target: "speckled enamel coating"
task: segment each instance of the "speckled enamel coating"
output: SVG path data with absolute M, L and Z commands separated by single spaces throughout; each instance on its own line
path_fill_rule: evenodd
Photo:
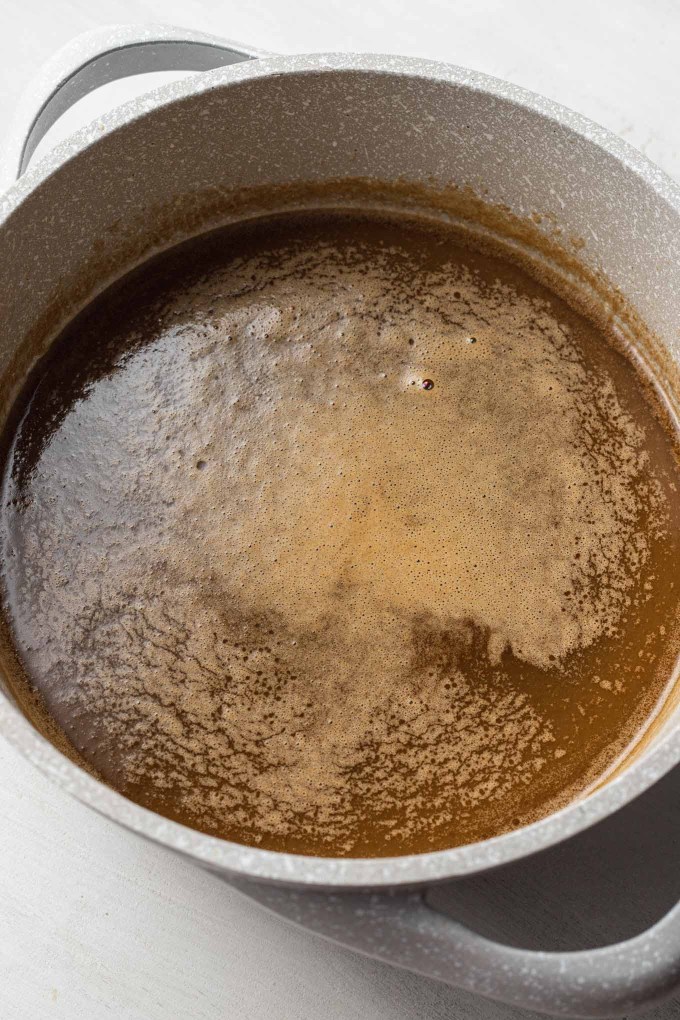
M 566 235 L 585 241 L 581 258 L 619 287 L 663 343 L 672 361 L 680 363 L 680 191 L 668 177 L 615 136 L 549 101 L 502 82 L 460 68 L 407 58 L 342 55 L 263 57 L 256 50 L 168 27 L 123 27 L 88 34 L 68 46 L 37 79 L 20 109 L 0 167 L 6 185 L 16 176 L 29 127 L 56 90 L 57 106 L 43 115 L 42 131 L 75 96 L 90 90 L 86 80 L 73 90 L 74 73 L 91 65 L 94 82 L 104 66 L 109 80 L 135 71 L 128 52 L 137 46 L 141 67 L 156 45 L 166 45 L 165 66 L 204 67 L 194 47 L 227 48 L 224 61 L 244 60 L 168 86 L 116 110 L 76 134 L 13 184 L 0 200 L 0 291 L 4 305 L 0 334 L 0 363 L 3 367 L 54 298 L 96 256 L 121 246 L 134 233 L 152 228 L 155 209 L 175 204 L 179 213 L 192 192 L 307 179 L 364 176 L 469 186 L 524 218 L 540 210 L 548 232 L 558 222 Z M 482 843 L 435 853 L 377 860 L 309 858 L 244 847 L 198 833 L 137 806 L 86 774 L 37 733 L 8 697 L 0 693 L 0 731 L 20 751 L 63 788 L 109 818 L 216 871 L 270 908 L 328 937 L 372 955 L 505 1001 L 569 1016 L 617 1015 L 649 1004 L 680 986 L 680 906 L 637 940 L 587 953 L 537 953 L 503 947 L 469 932 L 427 907 L 420 892 L 404 891 L 498 866 L 551 846 L 621 808 L 680 762 L 680 713 L 676 708 L 642 756 L 603 788 L 538 823 Z M 167 44 L 179 47 L 168 64 Z M 116 73 L 116 53 L 127 60 Z

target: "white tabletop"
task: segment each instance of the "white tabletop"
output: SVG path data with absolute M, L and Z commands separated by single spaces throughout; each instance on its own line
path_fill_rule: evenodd
M 527 1020 L 532 1014 L 500 1006 L 368 960 L 306 934 L 265 913 L 217 879 L 115 827 L 58 791 L 0 740 L 0 1020 L 355 1020 Z M 627 138 L 674 176 L 680 179 L 680 6 L 672 0 L 505 0 L 255 0 L 237 5 L 196 0 L 22 0 L 0 8 L 0 132 L 4 129 L 18 94 L 36 66 L 73 35 L 104 23 L 146 20 L 172 22 L 282 52 L 349 50 L 408 53 L 471 66 L 543 93 L 587 115 Z M 599 945 L 640 932 L 680 899 L 680 769 L 604 825 L 539 858 L 478 879 L 467 880 L 438 893 L 449 912 L 484 932 L 530 948 L 565 949 Z M 650 1013 L 658 1020 L 680 1019 L 680 1000 Z M 80 110 L 81 117 L 98 101 L 91 99 Z

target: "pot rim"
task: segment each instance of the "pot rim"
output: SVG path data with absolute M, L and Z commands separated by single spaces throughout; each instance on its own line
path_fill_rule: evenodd
M 415 886 L 469 875 L 511 862 L 554 845 L 608 817 L 650 787 L 680 762 L 680 727 L 675 729 L 602 787 L 531 825 L 476 843 L 441 851 L 385 858 L 338 858 L 305 856 L 245 846 L 205 834 L 172 821 L 130 801 L 76 765 L 37 732 L 10 699 L 0 692 L 0 733 L 33 764 L 73 796 L 106 817 L 151 840 L 176 851 L 213 870 L 235 876 L 293 885 L 327 888 L 353 888 Z M 418 78 L 482 92 L 513 105 L 524 107 L 573 132 L 604 151 L 642 179 L 645 184 L 680 215 L 680 189 L 671 178 L 618 136 L 553 101 L 493 77 L 452 65 L 410 57 L 334 53 L 328 54 L 265 57 L 198 74 L 165 86 L 123 105 L 72 135 L 31 168 L 0 199 L 0 229 L 18 206 L 58 169 L 66 172 L 69 161 L 114 131 L 159 109 L 193 96 L 261 77 L 353 71 L 358 73 Z

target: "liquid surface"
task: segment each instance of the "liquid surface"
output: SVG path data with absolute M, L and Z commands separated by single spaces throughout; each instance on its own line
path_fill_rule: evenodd
M 239 842 L 307 854 L 369 856 L 438 850 L 499 833 L 560 807 L 603 774 L 640 730 L 666 686 L 677 654 L 678 468 L 672 440 L 631 364 L 599 330 L 517 267 L 464 248 L 449 231 L 416 222 L 327 213 L 230 228 L 158 258 L 106 293 L 70 326 L 27 390 L 6 462 L 1 522 L 3 603 L 26 680 L 76 750 L 105 781 L 134 800 L 181 822 Z

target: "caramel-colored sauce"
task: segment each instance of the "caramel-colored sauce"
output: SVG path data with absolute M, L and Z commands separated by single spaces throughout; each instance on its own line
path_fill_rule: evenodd
M 414 219 L 330 212 L 290 215 L 226 228 L 154 259 L 101 296 L 67 328 L 27 385 L 7 447 L 0 529 L 4 609 L 26 683 L 81 757 L 107 782 L 135 801 L 191 826 L 238 842 L 294 852 L 340 856 L 390 855 L 441 849 L 491 836 L 544 815 L 579 795 L 611 767 L 645 725 L 667 686 L 678 654 L 679 472 L 673 433 L 633 364 L 610 337 L 519 267 L 467 247 L 449 229 Z

